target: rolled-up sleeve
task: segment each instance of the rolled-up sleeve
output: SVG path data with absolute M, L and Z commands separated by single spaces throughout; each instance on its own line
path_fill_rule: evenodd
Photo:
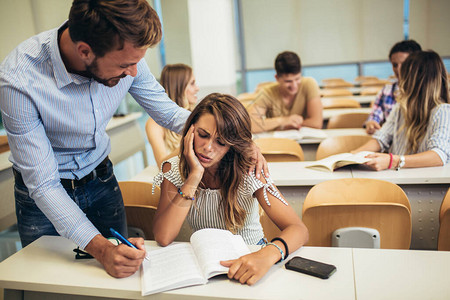
M 38 111 L 30 97 L 24 92 L 19 83 L 15 82 L 4 73 L 0 73 L 0 106 L 3 123 L 7 133 L 15 168 L 20 172 L 32 198 L 36 204 L 52 223 L 59 234 L 70 239 L 83 248 L 87 245 L 94 236 L 99 233 L 82 211 L 71 199 L 61 185 L 58 170 L 58 164 Z

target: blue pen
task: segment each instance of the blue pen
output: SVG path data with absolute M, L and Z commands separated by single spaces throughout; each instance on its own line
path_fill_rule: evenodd
M 112 228 L 110 228 L 110 231 L 112 235 L 116 238 L 122 243 L 132 248 L 139 250 L 139 249 L 125 238 L 118 232 Z M 145 259 L 149 260 L 149 259 L 146 254 Z

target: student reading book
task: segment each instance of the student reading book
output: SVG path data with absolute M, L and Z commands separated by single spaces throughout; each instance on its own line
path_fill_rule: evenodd
M 173 289 L 194 285 L 198 285 L 207 283 L 209 278 L 220 274 L 224 274 L 228 273 L 228 268 L 221 265 L 219 261 L 234 259 L 250 253 L 249 249 L 240 235 L 233 235 L 230 231 L 218 229 L 202 229 L 193 233 L 190 239 L 190 243 L 174 243 L 166 247 L 155 249 L 148 249 L 150 261 L 144 261 L 141 276 L 142 296 Z
M 284 260 L 291 251 L 295 251 L 308 240 L 308 232 L 306 227 L 292 208 L 285 200 L 266 173 L 258 174 L 248 172 L 248 167 L 251 163 L 252 145 L 251 123 L 248 113 L 242 104 L 232 96 L 220 94 L 210 94 L 196 106 L 186 123 L 180 147 L 180 156 L 172 158 L 162 164 L 162 171 L 154 179 L 154 183 L 161 186 L 161 197 L 155 217 L 153 230 L 156 241 L 161 245 L 166 246 L 173 242 L 186 218 L 194 231 L 206 228 L 214 228 L 225 229 L 242 236 L 246 244 L 261 245 L 265 243 L 263 230 L 259 220 L 259 212 L 260 206 L 281 231 L 280 235 L 272 240 L 267 246 L 256 252 L 241 256 L 235 259 L 221 261 L 221 265 L 228 268 L 228 277 L 250 285 L 259 280 L 276 262 Z M 228 243 L 221 246 L 227 249 Z
M 370 151 L 362 151 L 354 154 L 350 153 L 342 153 L 329 156 L 323 159 L 319 160 L 307 165 L 306 167 L 323 171 L 327 171 L 332 172 L 336 169 L 345 166 L 353 164 L 362 164 L 367 162 L 371 160 L 371 158 L 366 158 L 367 155 L 374 154 Z

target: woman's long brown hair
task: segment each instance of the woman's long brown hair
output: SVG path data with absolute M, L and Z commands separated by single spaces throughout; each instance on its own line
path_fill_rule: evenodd
M 408 153 L 416 153 L 426 133 L 432 109 L 443 103 L 449 103 L 449 93 L 446 69 L 440 56 L 435 51 L 421 51 L 410 54 L 401 67 L 399 84 L 400 94 L 398 101 L 400 104 L 405 120 L 404 126 L 399 130 L 406 130 L 406 134 L 408 142 Z
M 184 151 L 184 139 L 191 125 L 196 123 L 200 116 L 207 114 L 213 115 L 216 121 L 218 137 L 230 148 L 221 161 L 216 175 L 221 183 L 220 191 L 222 198 L 222 206 L 224 210 L 226 228 L 232 232 L 236 232 L 236 230 L 243 227 L 246 216 L 246 211 L 239 205 L 237 196 L 239 187 L 244 175 L 252 163 L 252 147 L 251 122 L 247 111 L 241 103 L 233 97 L 225 94 L 214 93 L 205 97 L 195 108 L 188 119 L 184 128 L 180 148 L 180 172 L 183 178 L 187 178 L 189 173 L 189 166 L 185 158 L 182 154 Z

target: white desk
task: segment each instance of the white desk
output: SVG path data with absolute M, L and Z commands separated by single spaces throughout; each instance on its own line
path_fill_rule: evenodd
M 446 251 L 386 250 L 364 249 L 353 249 L 353 255 L 356 295 L 358 300 L 396 300 L 400 299 L 417 300 L 431 299 L 435 300 L 442 299 L 450 299 L 450 291 L 449 276 L 450 264 L 450 252 Z
M 143 113 L 132 113 L 123 117 L 113 118 L 107 125 L 106 131 L 110 138 L 111 144 L 111 149 L 110 158 L 113 163 L 117 163 L 127 158 L 138 151 L 142 152 L 145 166 L 148 165 L 145 147 L 146 136 L 144 137 L 137 120 Z M 9 161 L 10 151 L 0 154 L 0 191 L 2 191 L 2 195 L 0 198 L 0 232 L 16 223 L 14 192 L 14 180 L 12 170 L 12 165 Z
M 86 299 L 82 296 L 101 297 L 96 299 L 125 298 L 130 299 L 283 299 L 355 299 L 355 294 L 352 257 L 352 250 L 348 248 L 333 248 L 305 247 L 295 252 L 291 256 L 299 255 L 312 259 L 334 264 L 338 271 L 327 280 L 317 278 L 285 269 L 282 264 L 273 266 L 265 276 L 254 286 L 243 285 L 226 277 L 212 278 L 208 284 L 190 287 L 147 296 L 141 298 L 139 272 L 130 277 L 122 279 L 115 279 L 108 275 L 96 260 L 74 260 L 74 244 L 65 238 L 44 236 L 7 259 L 0 264 L 0 287 L 5 289 L 5 299 Z M 146 241 L 147 244 L 155 245 L 154 242 Z

